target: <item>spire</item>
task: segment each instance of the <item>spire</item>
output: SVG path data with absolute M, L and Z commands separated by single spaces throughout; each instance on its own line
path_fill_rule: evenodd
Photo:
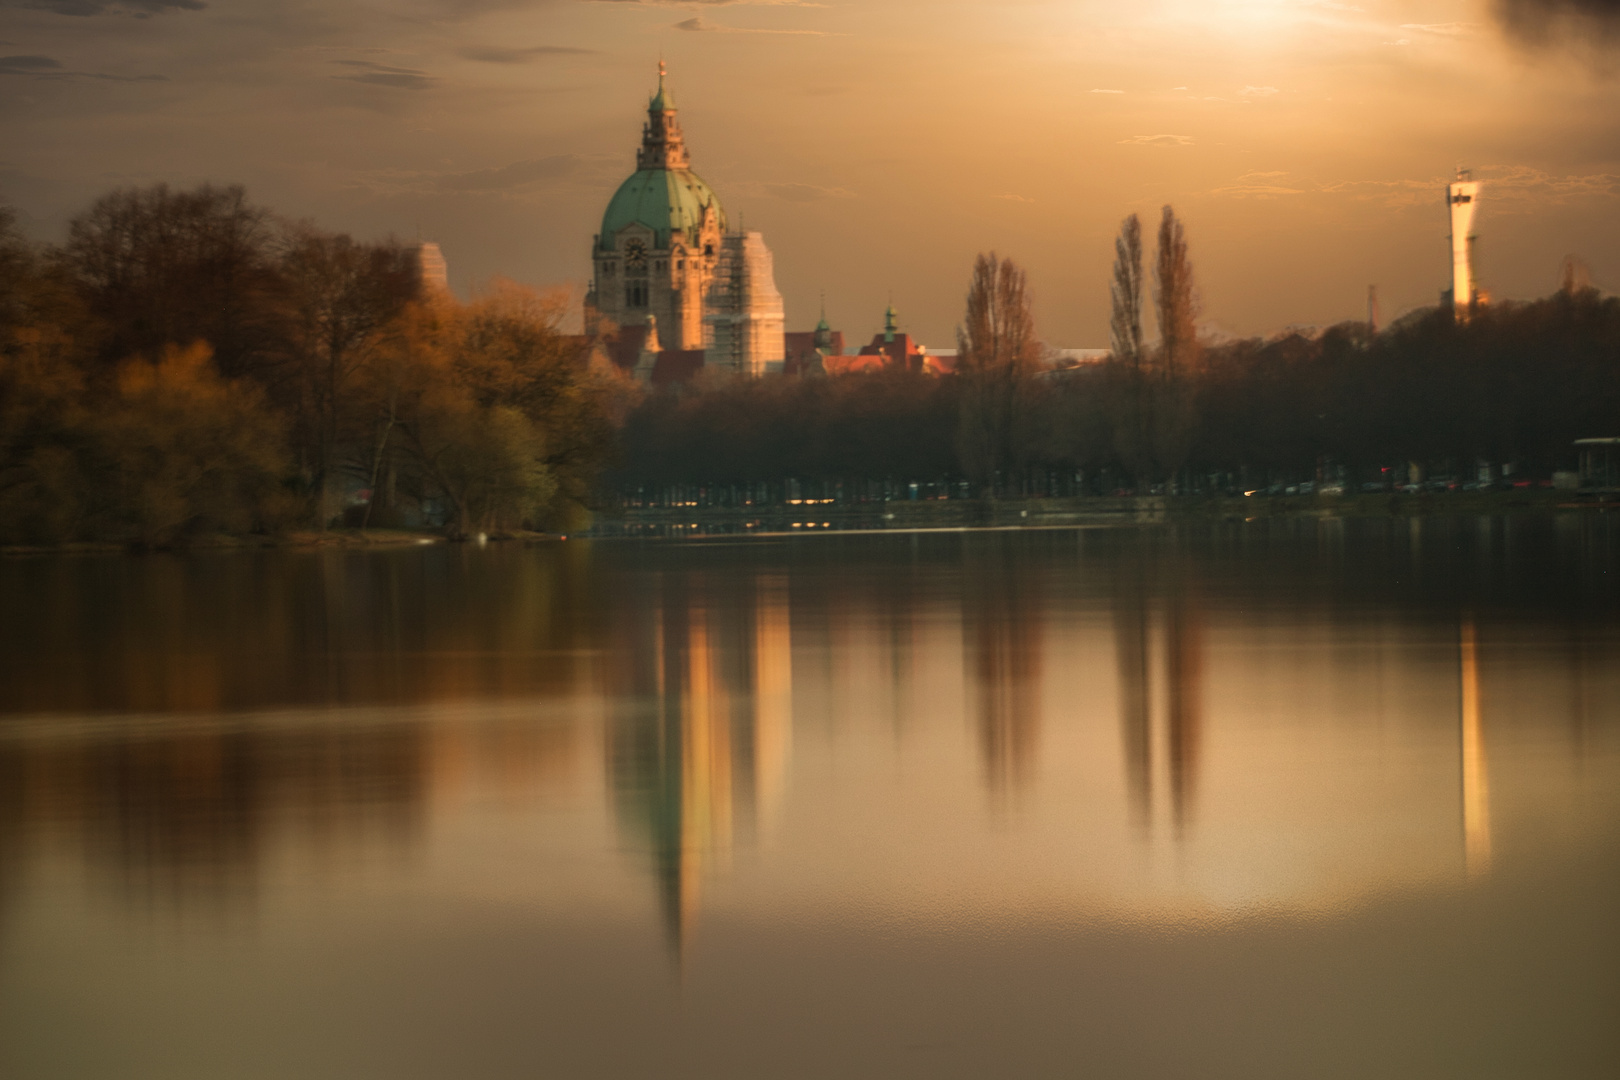
M 897 327 L 897 313 L 891 301 L 885 313 L 885 320 L 884 339 L 885 343 L 894 343 Z
M 653 97 L 649 105 L 649 112 L 656 112 L 671 111 L 675 109 L 672 96 L 665 87 L 665 79 L 668 71 L 665 63 L 661 58 L 658 67 L 659 78 L 657 94 Z
M 660 59 L 658 89 L 648 105 L 648 120 L 644 128 L 643 141 L 637 162 L 638 170 L 685 170 L 690 164 L 672 97 L 665 85 L 667 71 L 665 63 Z

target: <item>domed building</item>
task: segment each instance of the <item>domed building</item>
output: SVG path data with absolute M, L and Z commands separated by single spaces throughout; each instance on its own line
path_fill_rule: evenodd
M 705 364 L 688 356 L 683 367 L 723 366 L 749 375 L 781 370 L 783 354 L 782 300 L 774 284 L 770 254 L 758 233 L 732 234 L 718 196 L 692 169 L 672 97 L 665 84 L 665 67 L 660 63 L 658 90 L 650 101 L 635 173 L 622 183 L 610 201 L 592 248 L 594 278 L 587 295 L 587 324 L 597 333 L 616 334 L 618 330 L 645 327 L 646 354 L 636 366 L 640 377 L 653 378 L 660 353 L 716 352 Z

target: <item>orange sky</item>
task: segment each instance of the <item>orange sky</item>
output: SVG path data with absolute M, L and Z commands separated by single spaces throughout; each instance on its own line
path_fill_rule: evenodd
M 811 326 L 823 290 L 833 323 L 858 339 L 875 332 L 891 294 L 906 326 L 933 347 L 949 347 L 973 253 L 994 248 L 1029 267 L 1042 335 L 1056 347 L 1105 346 L 1110 239 L 1122 215 L 1173 203 L 1185 218 L 1209 329 L 1247 334 L 1363 316 L 1366 286 L 1379 285 L 1385 319 L 1433 301 L 1449 276 L 1442 184 L 1459 162 L 1487 182 L 1479 220 L 1478 277 L 1499 298 L 1550 292 L 1565 254 L 1584 255 L 1599 285 L 1620 288 L 1620 88 L 1611 36 L 1592 44 L 1526 46 L 1504 34 L 1488 0 L 1152 0 L 1131 4 L 1029 0 L 863 0 L 652 3 L 629 0 L 217 0 L 32 0 L 0 7 L 0 193 L 37 237 L 60 238 L 68 217 L 109 186 L 136 183 L 242 182 L 260 203 L 364 236 L 421 234 L 442 242 L 459 292 L 496 273 L 535 284 L 584 283 L 587 247 L 611 192 L 630 170 L 658 53 L 666 55 L 696 169 L 716 188 L 732 217 L 766 233 L 793 329 Z

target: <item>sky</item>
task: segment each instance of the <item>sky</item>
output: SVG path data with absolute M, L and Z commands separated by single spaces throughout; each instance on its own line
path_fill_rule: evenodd
M 468 297 L 497 277 L 584 293 L 590 244 L 612 192 L 631 171 L 659 56 L 665 57 L 695 170 L 716 189 L 733 222 L 766 235 L 792 330 L 812 327 L 824 295 L 829 321 L 859 341 L 878 331 L 891 298 L 905 328 L 934 348 L 951 347 L 975 253 L 993 250 L 1027 267 L 1041 336 L 1053 347 L 1106 347 L 1112 241 L 1124 216 L 1137 212 L 1152 228 L 1167 203 L 1184 219 L 1207 333 L 1246 336 L 1365 317 L 1368 285 L 1377 285 L 1384 320 L 1435 302 L 1450 277 L 1444 185 L 1460 164 L 1485 183 L 1477 224 L 1476 275 L 1496 299 L 1526 299 L 1552 291 L 1566 254 L 1583 257 L 1597 286 L 1620 291 L 1620 0 L 824 0 L 0 0 L 0 194 L 32 237 L 56 241 L 95 197 L 121 185 L 241 183 L 261 206 L 367 239 L 420 237 L 441 243 L 456 291 Z

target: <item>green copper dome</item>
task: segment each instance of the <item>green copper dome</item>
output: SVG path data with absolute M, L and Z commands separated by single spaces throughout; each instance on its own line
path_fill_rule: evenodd
M 603 251 L 611 250 L 617 233 L 629 224 L 639 223 L 655 231 L 654 247 L 661 248 L 671 247 L 671 233 L 685 233 L 688 243 L 695 243 L 705 207 L 713 205 L 718 215 L 720 232 L 726 231 L 725 215 L 716 196 L 706 183 L 693 172 L 681 169 L 647 169 L 636 172 L 622 184 L 610 202 L 603 218 L 599 242 Z

